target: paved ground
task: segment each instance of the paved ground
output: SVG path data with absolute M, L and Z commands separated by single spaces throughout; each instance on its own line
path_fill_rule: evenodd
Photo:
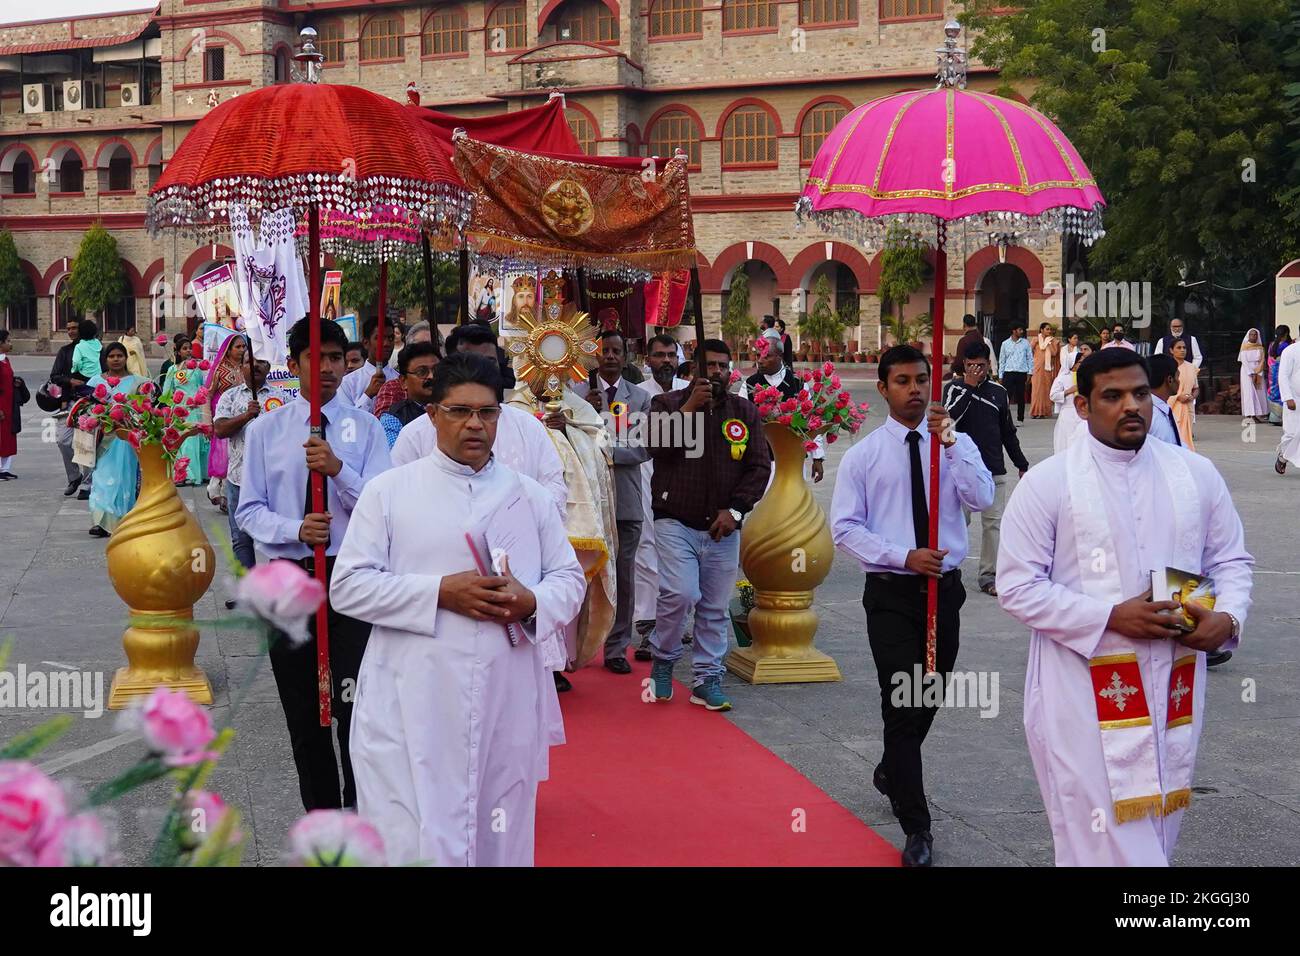
M 1202 417 L 1197 444 L 1224 472 L 1246 525 L 1248 544 L 1257 559 L 1255 600 L 1242 649 L 1229 664 L 1209 673 L 1209 710 L 1195 782 L 1201 791 L 1185 823 L 1177 861 L 1185 865 L 1294 864 L 1300 857 L 1300 665 L 1300 569 L 1294 560 L 1300 475 L 1275 476 L 1270 465 L 1279 430 L 1261 425 L 1252 443 L 1237 420 Z M 124 662 L 120 641 L 126 612 L 105 577 L 102 542 L 89 537 L 85 503 L 62 498 L 62 470 L 55 445 L 42 441 L 41 415 L 31 403 L 15 468 L 21 480 L 0 484 L 0 635 L 15 639 L 11 664 L 52 671 L 64 667 L 103 673 L 105 697 L 114 669 Z M 1021 722 L 1027 632 L 986 596 L 973 592 L 963 612 L 960 669 L 987 672 L 998 677 L 997 716 L 983 719 L 975 708 L 942 711 L 926 744 L 927 784 L 933 806 L 937 860 L 948 865 L 1050 865 L 1050 837 L 1028 757 Z M 737 708 L 727 716 L 899 846 L 903 837 L 869 779 L 880 752 L 879 696 L 865 636 L 860 572 L 841 556 L 818 594 L 822 623 L 816 643 L 839 661 L 845 680 L 837 684 L 750 687 L 729 676 L 726 682 Z M 273 680 L 264 662 L 233 721 L 239 735 L 211 784 L 242 811 L 254 837 L 244 859 L 252 865 L 276 862 L 287 828 L 299 814 L 297 788 Z M 72 731 L 41 758 L 48 768 L 76 787 L 89 788 L 130 765 L 140 746 L 118 733 L 111 713 L 95 719 L 77 719 Z M 217 698 L 214 719 L 227 719 L 231 694 L 257 660 L 253 636 L 205 628 L 198 658 L 212 679 Z M 122 846 L 129 859 L 140 859 L 160 820 L 160 788 L 129 797 L 117 810 Z M 1041 460 L 1050 450 L 1050 422 L 1025 422 L 1021 440 L 1031 461 Z M 50 716 L 48 711 L 0 709 L 0 741 Z M 225 533 L 223 517 L 193 490 L 184 493 L 214 540 Z M 230 584 L 223 572 L 196 611 L 202 618 L 216 619 Z M 15 355 L 15 366 L 35 390 L 50 360 Z M 832 446 L 826 479 L 815 491 L 823 507 L 828 507 L 838 461 L 848 443 Z M 852 386 L 859 397 L 873 400 L 872 427 L 882 420 L 878 398 L 865 382 Z M 973 578 L 978 536 L 965 570 Z M 1257 689 L 1253 702 L 1242 701 L 1247 682 Z M 745 781 L 737 781 L 738 798 L 744 799 Z

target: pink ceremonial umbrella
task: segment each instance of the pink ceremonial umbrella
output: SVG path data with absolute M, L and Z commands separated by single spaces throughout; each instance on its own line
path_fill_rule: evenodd
M 823 229 L 874 250 L 899 241 L 935 248 L 935 302 L 933 325 L 932 401 L 939 401 L 943 347 L 948 235 L 954 226 L 988 234 L 990 243 L 1039 242 L 1072 233 L 1090 244 L 1102 236 L 1101 211 L 1105 200 L 1078 152 L 1047 117 L 1024 104 L 986 93 L 965 90 L 965 55 L 955 42 L 961 26 L 951 21 L 945 25 L 945 46 L 938 51 L 938 89 L 893 94 L 864 104 L 849 112 L 829 134 L 814 160 L 796 212 L 799 219 L 816 221 Z M 939 442 L 931 445 L 928 547 L 938 548 Z M 935 670 L 938 581 L 931 578 L 928 589 L 926 671 Z

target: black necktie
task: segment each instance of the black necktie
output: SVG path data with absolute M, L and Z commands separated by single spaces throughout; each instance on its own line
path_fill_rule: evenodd
M 606 388 L 607 404 L 611 406 L 615 400 L 615 396 L 617 391 L 617 385 L 611 385 Z
M 1164 412 L 1167 416 L 1174 435 L 1176 445 L 1181 446 L 1181 438 L 1178 429 L 1177 424 L 1172 415 L 1172 407 L 1167 407 Z
M 912 514 L 916 544 L 917 548 L 928 548 L 928 531 L 929 521 L 919 444 L 922 436 L 917 431 L 909 431 L 907 438 L 909 449 L 911 480 Z
M 304 511 L 304 517 L 308 514 L 313 513 L 312 500 L 312 471 L 307 469 Z M 322 474 L 324 511 L 328 512 L 328 479 Z M 321 439 L 325 440 L 328 420 L 322 410 L 321 417 Z

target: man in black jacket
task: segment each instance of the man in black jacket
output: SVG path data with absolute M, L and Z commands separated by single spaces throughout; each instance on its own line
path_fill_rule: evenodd
M 988 378 L 991 357 L 988 345 L 981 341 L 970 343 L 963 354 L 963 373 L 945 386 L 944 400 L 957 431 L 967 433 L 980 451 L 983 462 L 993 476 L 995 491 L 994 503 L 981 513 L 982 527 L 978 580 L 981 591 L 996 597 L 995 580 L 1001 516 L 1006 499 L 1007 481 L 1003 447 L 1023 477 L 1030 465 L 1020 448 L 1015 426 L 1011 417 L 1008 394 L 1004 388 Z M 969 524 L 970 514 L 967 510 L 966 519 Z
M 73 352 L 80 336 L 79 322 L 67 323 L 66 331 L 69 341 L 57 353 L 48 380 L 61 389 L 60 412 L 61 418 L 56 440 L 64 465 L 67 484 L 64 495 L 69 497 L 78 492 L 84 478 L 88 478 L 81 467 L 73 463 L 72 429 L 66 414 L 74 398 L 74 384 L 70 376 L 73 364 Z M 88 489 L 83 497 L 89 498 Z M 82 384 L 79 378 L 76 384 Z

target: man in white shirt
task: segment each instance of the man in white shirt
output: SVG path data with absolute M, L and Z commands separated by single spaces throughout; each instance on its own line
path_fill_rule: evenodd
M 1075 405 L 1088 434 L 1029 472 L 1013 492 L 1004 516 L 997 574 L 1000 606 L 1031 629 L 1023 715 L 1027 740 L 1052 832 L 1057 866 L 1168 866 L 1185 810 L 1192 798 L 1192 775 L 1204 716 L 1206 652 L 1235 648 L 1250 604 L 1252 558 L 1245 548 L 1242 525 L 1222 477 L 1206 457 L 1147 437 L 1152 416 L 1149 374 L 1140 356 L 1114 348 L 1091 355 L 1080 367 Z M 1168 600 L 1170 592 L 1152 595 L 1153 573 L 1174 568 L 1214 581 L 1215 608 Z
M 1278 474 L 1284 474 L 1288 461 L 1300 466 L 1300 378 L 1300 345 L 1293 345 L 1283 350 L 1277 365 L 1278 390 L 1281 401 L 1283 434 L 1278 447 L 1275 468 Z
M 1152 407 L 1152 418 L 1148 433 L 1152 437 L 1168 443 L 1181 446 L 1181 440 L 1168 401 L 1178 390 L 1177 362 L 1172 356 L 1165 354 L 1154 354 L 1148 360 Z
M 363 335 L 369 359 L 359 368 L 345 375 L 338 390 L 345 401 L 354 406 L 367 411 L 373 411 L 375 398 L 385 383 L 398 375 L 398 371 L 386 362 L 379 368 L 375 363 L 377 356 L 390 356 L 394 347 L 394 330 L 392 322 L 385 322 L 383 342 L 379 337 L 379 321 L 376 316 L 366 320 L 363 325 Z
M 320 319 L 320 365 L 314 368 L 309 360 L 310 317 L 297 322 L 288 334 L 288 369 L 301 380 L 300 396 L 269 415 L 261 415 L 246 426 L 242 478 L 236 522 L 270 558 L 292 560 L 310 574 L 315 573 L 314 547 L 325 545 L 327 582 L 351 514 L 367 481 L 391 467 L 387 442 L 378 419 L 344 400 L 337 392 L 345 365 L 346 335 L 337 323 Z M 340 753 L 336 760 L 331 727 L 319 726 L 316 616 L 309 618 L 310 641 L 295 647 L 282 635 L 272 643 L 269 656 L 286 719 L 305 810 L 354 807 L 356 791 L 349 751 L 352 694 L 371 626 L 328 606 L 329 662 L 332 688 L 331 712 L 336 718 Z M 320 375 L 323 438 L 310 437 L 310 387 L 315 375 Z M 313 470 L 325 476 L 326 506 L 323 512 L 310 512 L 310 474 Z
M 1183 319 L 1175 318 L 1170 321 L 1169 334 L 1157 341 L 1154 351 L 1155 354 L 1168 354 L 1172 348 L 1173 341 L 1181 338 L 1187 343 L 1188 349 L 1187 360 L 1192 362 L 1193 366 L 1199 369 L 1202 364 L 1203 358 L 1199 343 L 1195 336 L 1186 333 Z
M 267 360 L 253 360 L 253 350 L 246 342 L 241 369 L 245 383 L 251 380 L 256 391 L 256 398 L 246 383 L 225 390 L 214 409 L 213 433 L 228 442 L 228 462 L 226 483 L 232 550 L 244 569 L 255 566 L 253 538 L 237 525 L 235 516 L 238 509 L 243 470 L 245 428 L 265 412 L 271 412 L 290 401 L 289 394 L 279 389 L 265 384 L 271 366 Z M 227 601 L 227 607 L 232 608 L 235 602 Z
M 837 473 L 830 519 L 835 547 L 858 561 L 867 574 L 863 598 L 869 639 L 879 682 L 884 720 L 884 755 L 872 778 L 877 789 L 888 797 L 907 839 L 902 855 L 904 866 L 932 865 L 931 820 L 923 782 L 921 747 L 936 714 L 935 691 L 954 667 L 959 641 L 959 612 L 965 600 L 959 567 L 969 548 L 963 508 L 979 512 L 993 504 L 996 485 L 971 437 L 956 431 L 942 404 L 928 405 L 931 371 L 924 355 L 909 346 L 894 346 L 881 356 L 878 389 L 890 407 L 888 419 L 844 454 Z M 936 673 L 922 677 L 925 656 L 927 588 L 929 578 L 939 579 Z M 930 447 L 940 441 L 938 550 L 928 548 Z

